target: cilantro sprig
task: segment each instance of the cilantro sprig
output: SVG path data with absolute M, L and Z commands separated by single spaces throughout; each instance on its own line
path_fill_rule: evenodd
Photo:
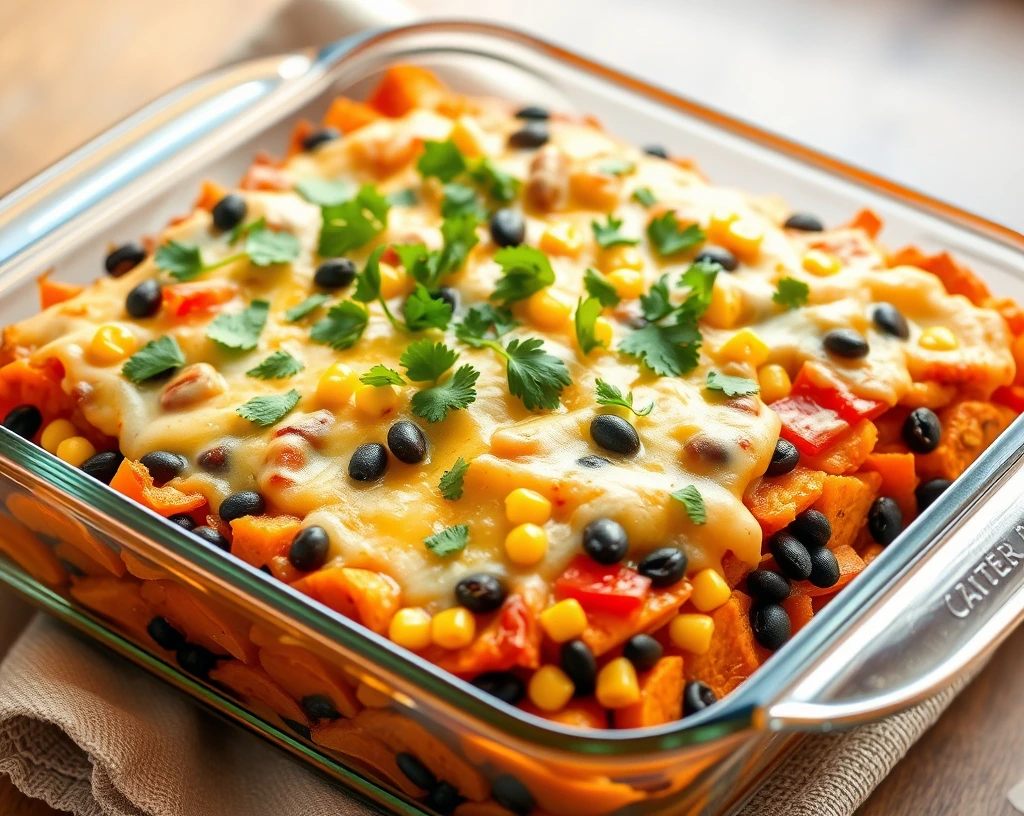
M 696 224 L 691 224 L 681 230 L 674 211 L 668 211 L 658 218 L 652 219 L 647 228 L 647 234 L 650 241 L 659 255 L 663 257 L 670 256 L 696 246 L 703 242 L 706 238 L 704 231 Z
M 386 228 L 390 202 L 371 184 L 364 184 L 354 196 L 340 203 L 322 206 L 322 221 L 318 245 L 318 254 L 324 258 L 337 257 L 366 244 Z
M 285 315 L 285 319 L 289 322 L 296 322 L 309 315 L 330 300 L 330 295 L 323 293 L 314 293 L 307 298 L 302 302 L 286 310 Z
M 789 310 L 801 307 L 807 304 L 809 300 L 809 287 L 806 283 L 790 277 L 783 277 L 778 281 L 777 288 L 772 297 L 773 302 Z
M 258 365 L 246 372 L 247 376 L 259 379 L 281 379 L 293 376 L 305 368 L 304 364 L 284 349 L 280 349 L 274 352 Z
M 464 478 L 469 466 L 466 460 L 460 456 L 453 465 L 451 469 L 444 472 L 439 482 L 438 487 L 445 500 L 452 501 L 460 499 L 463 494 Z
M 627 409 L 637 416 L 644 417 L 649 415 L 656 405 L 653 401 L 645 407 L 638 409 L 634 407 L 634 394 L 630 391 L 624 396 L 619 388 L 600 379 L 596 379 L 596 394 L 595 401 L 600 405 L 622 407 Z
M 681 503 L 686 511 L 691 521 L 697 525 L 702 525 L 706 523 L 706 507 L 702 496 L 696 486 L 689 485 L 670 494 L 671 498 Z
M 404 385 L 405 381 L 398 372 L 381 364 L 376 364 L 371 367 L 369 371 L 359 377 L 359 381 L 364 384 L 376 387 L 383 387 L 391 385 L 396 386 Z
M 588 297 L 579 299 L 574 317 L 574 326 L 578 345 L 583 353 L 587 354 L 595 348 L 604 344 L 596 336 L 596 322 L 601 313 L 602 307 L 600 299 L 596 297 Z
M 469 530 L 467 525 L 461 524 L 444 528 L 435 534 L 424 539 L 424 544 L 429 551 L 440 557 L 445 557 L 462 551 L 466 546 L 469 540 Z
M 255 222 L 236 228 L 229 240 L 232 245 L 244 236 L 245 240 L 242 251 L 210 264 L 204 263 L 200 248 L 196 245 L 171 240 L 157 248 L 155 256 L 156 265 L 180 282 L 192 280 L 204 273 L 247 257 L 252 264 L 262 267 L 290 262 L 298 257 L 300 249 L 298 240 L 291 232 L 274 230 L 267 226 L 264 219 L 260 218 Z
M 123 375 L 132 382 L 138 384 L 168 371 L 184 365 L 186 361 L 183 352 L 175 339 L 169 336 L 165 336 L 147 343 L 127 360 L 122 368 Z
M 615 288 L 608 280 L 591 268 L 587 268 L 584 277 L 584 285 L 589 296 L 595 298 L 605 307 L 614 307 L 620 302 L 620 298 Z
M 706 380 L 706 387 L 710 390 L 721 391 L 728 397 L 748 396 L 759 393 L 760 389 L 759 384 L 754 380 L 748 378 L 721 374 L 715 371 L 709 371 Z
M 315 323 L 312 327 L 310 334 L 313 341 L 327 345 L 336 350 L 344 350 L 355 344 L 362 335 L 368 323 L 368 310 L 351 300 L 345 300 L 331 308 L 325 317 Z
M 459 357 L 458 353 L 443 343 L 437 343 L 424 339 L 411 344 L 401 356 L 400 363 L 406 370 L 407 377 L 414 382 L 429 382 L 434 384 L 417 392 L 411 402 L 413 413 L 432 423 L 445 419 L 449 411 L 465 409 L 476 400 L 475 385 L 480 375 L 479 371 L 467 364 L 457 369 L 451 377 L 442 383 L 438 382 L 454 365 Z
M 595 219 L 590 223 L 597 243 L 603 250 L 618 245 L 632 246 L 639 243 L 640 239 L 626 236 L 621 231 L 623 220 L 615 218 L 609 214 L 603 224 Z
M 520 181 L 498 167 L 489 158 L 473 159 L 467 158 L 450 138 L 444 142 L 436 141 L 425 141 L 424 152 L 417 162 L 417 168 L 423 178 L 437 177 L 443 184 L 448 185 L 464 174 L 488 197 L 499 203 L 508 203 L 515 199 L 520 187 Z
M 490 297 L 506 306 L 513 302 L 524 299 L 555 282 L 555 273 L 547 256 L 540 249 L 522 245 L 514 247 L 506 247 L 495 253 L 494 258 L 501 268 L 503 273 Z
M 632 198 L 643 206 L 648 208 L 657 203 L 657 199 L 649 187 L 637 187 L 632 194 Z
M 207 329 L 206 336 L 223 347 L 235 350 L 248 351 L 256 348 L 259 336 L 266 323 L 270 307 L 269 301 L 255 300 L 248 307 L 239 313 L 220 314 L 211 323 Z
M 236 410 L 237 414 L 261 427 L 268 427 L 277 423 L 297 405 L 300 399 L 300 393 L 293 389 L 284 394 L 253 397 Z

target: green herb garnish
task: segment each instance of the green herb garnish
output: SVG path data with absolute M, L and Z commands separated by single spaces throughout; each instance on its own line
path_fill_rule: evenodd
M 177 342 L 173 337 L 166 336 L 147 343 L 127 360 L 122 368 L 123 375 L 132 382 L 137 384 L 163 373 L 181 366 L 185 364 L 185 358 Z
M 235 350 L 249 351 L 256 348 L 259 336 L 266 322 L 270 306 L 269 302 L 261 300 L 254 300 L 249 307 L 238 313 L 224 314 L 218 315 L 207 328 L 206 336 L 220 345 Z
M 364 384 L 376 387 L 384 387 L 390 385 L 399 386 L 405 384 L 405 381 L 399 373 L 381 364 L 376 364 L 366 373 L 359 377 L 359 381 Z
M 438 484 L 439 489 L 445 499 L 451 501 L 457 500 L 461 498 L 463 494 L 463 488 L 464 478 L 469 466 L 465 459 L 460 456 L 456 461 L 450 470 L 444 472 Z
M 417 162 L 417 169 L 424 178 L 435 177 L 444 183 L 450 182 L 467 169 L 465 157 L 454 142 L 450 139 L 442 142 L 429 140 L 424 143 L 424 152 Z
M 599 172 L 617 176 L 627 175 L 633 172 L 636 166 L 634 162 L 619 158 L 612 158 L 601 162 L 598 166 Z
M 701 525 L 706 524 L 706 508 L 702 497 L 698 489 L 692 484 L 670 494 L 672 498 L 682 503 L 690 519 L 694 524 Z
M 325 317 L 315 323 L 311 330 L 311 339 L 318 343 L 326 344 L 336 350 L 345 350 L 358 341 L 367 325 L 369 316 L 367 310 L 351 300 L 346 300 L 332 307 Z
M 809 299 L 809 287 L 806 283 L 790 277 L 784 277 L 778 281 L 777 288 L 772 297 L 773 302 L 790 310 L 801 307 L 807 304 Z
M 466 547 L 469 539 L 469 531 L 467 526 L 461 524 L 445 528 L 439 532 L 425 539 L 424 543 L 427 549 L 437 556 L 444 557 L 460 552 Z
M 208 269 L 203 264 L 198 246 L 192 245 L 171 240 L 167 243 L 158 247 L 155 256 L 155 262 L 157 267 L 166 271 L 179 281 L 189 281 Z
M 410 345 L 400 359 L 401 365 L 406 368 L 408 378 L 415 382 L 433 382 L 433 386 L 417 392 L 412 399 L 413 413 L 432 422 L 442 421 L 447 415 L 448 411 L 466 408 L 476 400 L 475 384 L 480 373 L 470 365 L 463 365 L 446 382 L 438 384 L 438 380 L 453 367 L 459 355 L 443 343 L 434 343 L 429 340 L 420 340 Z
M 356 193 L 356 188 L 351 182 L 314 178 L 310 178 L 296 183 L 295 188 L 298 193 L 308 201 L 321 207 L 338 205 L 352 199 Z
M 302 302 L 286 310 L 285 315 L 285 319 L 290 322 L 296 322 L 310 314 L 331 299 L 329 294 L 321 293 L 314 293 Z
M 398 206 L 407 207 L 414 206 L 418 203 L 419 199 L 415 190 L 409 188 L 391 193 L 386 196 L 387 201 L 393 206 Z
M 464 215 L 471 215 L 478 220 L 486 219 L 486 212 L 477 194 L 476 190 L 471 187 L 455 182 L 444 185 L 444 195 L 441 206 L 441 213 L 444 218 L 449 218 Z
M 268 427 L 275 424 L 279 421 L 296 406 L 300 399 L 300 393 L 293 389 L 283 395 L 259 396 L 251 399 L 235 410 L 238 415 L 262 427 Z
M 661 216 L 652 220 L 649 224 L 647 230 L 648 238 L 660 256 L 669 256 L 694 247 L 698 245 L 706 239 L 706 235 L 699 225 L 692 224 L 681 230 L 674 211 L 668 211 Z
M 504 248 L 495 253 L 494 259 L 502 268 L 503 275 L 498 281 L 490 299 L 499 301 L 504 305 L 526 298 L 555 282 L 555 273 L 546 255 L 538 249 L 524 245 Z
M 600 405 L 622 407 L 626 408 L 636 415 L 643 417 L 649 415 L 655 406 L 653 401 L 645 407 L 640 409 L 634 408 L 634 397 L 631 391 L 627 392 L 625 398 L 618 388 L 598 378 L 596 384 L 596 402 Z
M 632 198 L 645 207 L 651 207 L 658 201 L 649 187 L 639 187 L 634 190 L 632 194 Z
M 407 327 L 412 331 L 421 331 L 429 328 L 446 329 L 451 318 L 452 310 L 450 304 L 439 298 L 434 298 L 423 284 L 417 284 L 413 293 L 408 297 L 403 305 L 403 315 Z
M 281 379 L 295 375 L 304 369 L 304 364 L 285 350 L 277 350 L 258 365 L 246 372 L 247 376 L 262 379 Z
M 509 203 L 515 199 L 521 185 L 519 180 L 494 165 L 490 159 L 485 157 L 470 165 L 468 173 L 473 180 L 489 197 L 500 203 Z
M 363 246 L 385 229 L 390 203 L 370 184 L 364 184 L 353 198 L 339 204 L 322 207 L 322 224 L 319 237 L 318 252 L 322 257 L 338 257 L 349 251 Z
M 620 231 L 624 220 L 608 215 L 605 223 L 603 224 L 595 220 L 591 222 L 595 240 L 603 250 L 617 245 L 634 245 L 639 243 L 639 238 L 630 238 L 624 235 Z
M 714 371 L 709 371 L 706 380 L 706 387 L 710 390 L 722 391 L 727 397 L 747 396 L 759 393 L 760 389 L 759 384 L 754 380 L 748 378 L 721 374 Z
M 581 298 L 578 302 L 574 318 L 575 331 L 578 344 L 583 353 L 587 354 L 593 349 L 603 344 L 596 337 L 596 320 L 601 315 L 602 305 L 599 299 L 595 297 L 589 297 L 585 299 Z
M 620 298 L 617 293 L 614 286 L 604 277 L 591 268 L 587 268 L 585 272 L 584 283 L 587 292 L 589 296 L 595 298 L 605 307 L 614 307 L 620 302 Z

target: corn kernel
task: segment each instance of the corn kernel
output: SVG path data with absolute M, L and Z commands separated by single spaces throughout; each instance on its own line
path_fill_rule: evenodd
M 738 214 L 725 210 L 716 210 L 711 214 L 707 231 L 710 239 L 717 242 L 723 242 L 727 236 L 730 225 L 739 218 Z
M 598 264 L 601 270 L 606 273 L 619 268 L 625 268 L 639 271 L 644 268 L 644 261 L 642 253 L 634 246 L 619 244 L 602 251 Z
M 316 394 L 319 401 L 327 406 L 335 408 L 340 407 L 348 403 L 357 387 L 360 385 L 358 375 L 349 367 L 341 363 L 334 363 L 326 369 L 320 378 L 317 385 Z
M 741 259 L 752 260 L 758 255 L 764 236 L 763 232 L 757 224 L 749 220 L 737 219 L 729 223 L 720 239 L 721 243 Z
M 613 340 L 614 334 L 612 323 L 606 317 L 598 317 L 595 322 L 594 329 L 595 339 L 605 347 L 610 348 Z
M 531 321 L 540 328 L 547 330 L 555 330 L 561 328 L 568 320 L 572 312 L 573 304 L 565 296 L 553 291 L 549 288 L 545 288 L 531 295 L 526 302 L 527 313 Z
M 704 315 L 704 320 L 713 327 L 725 329 L 734 326 L 739 318 L 742 306 L 740 294 L 732 287 L 720 285 L 715 285 L 712 290 L 710 303 Z
M 535 491 L 525 488 L 517 488 L 508 494 L 505 499 L 505 510 L 508 521 L 513 524 L 521 524 L 528 523 L 543 525 L 551 518 L 552 510 L 552 504 L 547 498 Z
M 745 362 L 759 368 L 768 359 L 770 351 L 767 345 L 751 330 L 746 328 L 739 331 L 728 340 L 719 348 L 717 356 L 721 361 L 740 362 Z
M 575 599 L 566 599 L 549 607 L 540 614 L 540 623 L 550 639 L 556 643 L 562 643 L 580 637 L 587 628 L 588 622 L 586 614 L 579 602 Z
M 640 690 L 635 667 L 626 657 L 619 657 L 608 662 L 599 672 L 596 683 L 596 698 L 603 707 L 612 709 L 621 708 L 638 702 L 640 698 Z
M 49 452 L 55 454 L 59 445 L 65 440 L 78 435 L 78 430 L 69 420 L 63 419 L 59 419 L 51 422 L 43 429 L 40 441 L 43 448 Z
M 399 394 L 397 387 L 392 385 L 378 386 L 359 384 L 354 391 L 355 405 L 359 411 L 371 417 L 382 417 L 396 408 Z
M 547 551 L 548 541 L 547 534 L 542 527 L 531 523 L 525 523 L 516 527 L 509 532 L 505 540 L 505 548 L 508 558 L 517 565 L 526 566 L 534 564 L 543 559 Z
M 359 701 L 368 708 L 390 708 L 393 699 L 386 693 L 371 686 L 364 682 L 359 682 L 356 688 L 356 696 Z
M 410 607 L 401 609 L 393 616 L 389 626 L 389 638 L 398 645 L 411 650 L 418 650 L 423 649 L 432 644 L 431 617 L 424 609 Z
M 955 350 L 959 345 L 957 339 L 953 333 L 949 328 L 942 326 L 933 326 L 924 330 L 919 338 L 919 345 L 925 349 L 937 351 L 944 351 Z
M 86 438 L 79 436 L 73 436 L 60 442 L 56 449 L 56 456 L 74 467 L 79 467 L 88 459 L 97 453 L 94 447 Z
M 840 260 L 834 256 L 821 250 L 812 249 L 803 256 L 802 262 L 803 268 L 812 274 L 823 277 L 834 275 L 840 271 L 842 265 Z
M 708 615 L 700 614 L 679 614 L 669 623 L 669 638 L 676 647 L 698 655 L 705 655 L 709 649 L 714 631 L 714 619 Z
M 483 155 L 486 137 L 479 123 L 471 117 L 463 115 L 456 120 L 449 137 L 464 155 L 471 157 L 479 157 Z
M 538 245 L 541 250 L 551 255 L 557 255 L 571 257 L 576 257 L 581 251 L 583 244 L 583 238 L 579 229 L 570 222 L 561 222 L 547 228 L 541 235 Z
M 766 404 L 770 404 L 789 395 L 792 389 L 792 383 L 787 371 L 781 365 L 769 364 L 761 367 L 758 372 L 758 379 L 761 399 Z
M 465 647 L 471 644 L 475 638 L 476 622 L 472 614 L 465 607 L 453 607 L 436 614 L 431 621 L 431 636 L 433 643 L 446 649 L 456 649 Z
M 380 294 L 386 300 L 409 292 L 411 279 L 403 269 L 382 262 L 379 266 L 380 274 Z
M 699 572 L 691 579 L 692 591 L 690 598 L 691 603 L 701 612 L 709 612 L 720 607 L 728 601 L 731 595 L 731 590 L 721 575 L 712 568 L 705 568 Z
M 95 333 L 88 347 L 88 355 L 92 362 L 98 365 L 111 365 L 122 360 L 133 352 L 137 346 L 137 340 L 131 332 L 116 324 L 108 324 L 100 327 Z
M 615 289 L 618 296 L 623 299 L 635 299 L 645 292 L 645 285 L 644 276 L 640 271 L 623 267 L 612 271 L 606 275 L 606 279 Z
M 539 708 L 544 711 L 551 712 L 557 711 L 564 707 L 572 697 L 575 691 L 574 685 L 567 675 L 559 668 L 553 665 L 545 665 L 536 671 L 531 678 L 528 685 L 528 697 Z

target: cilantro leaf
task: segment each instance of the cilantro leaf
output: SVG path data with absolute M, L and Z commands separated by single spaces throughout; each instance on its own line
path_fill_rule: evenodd
M 415 190 L 410 188 L 391 193 L 386 196 L 387 202 L 393 206 L 401 206 L 406 207 L 415 206 L 419 200 Z
M 658 201 L 649 187 L 639 187 L 634 190 L 632 194 L 632 198 L 645 207 L 651 207 Z
M 691 521 L 697 525 L 702 525 L 706 523 L 706 508 L 702 497 L 697 487 L 690 485 L 669 494 L 672 498 L 682 503 Z
M 574 318 L 575 331 L 578 344 L 583 353 L 587 354 L 596 347 L 603 345 L 596 337 L 596 320 L 600 315 L 602 307 L 599 298 L 589 297 L 585 299 L 581 298 L 578 302 Z
M 244 250 L 252 264 L 261 267 L 290 262 L 298 257 L 300 250 L 299 242 L 295 235 L 286 231 L 275 231 L 264 225 L 248 231 L 245 242 Z
M 432 281 L 433 272 L 430 267 L 430 254 L 423 243 L 415 244 L 394 244 L 390 246 L 399 257 L 402 265 L 410 276 L 418 282 L 426 285 Z
M 389 385 L 404 385 L 405 381 L 399 373 L 381 364 L 376 364 L 366 373 L 359 377 L 360 382 L 364 384 L 376 387 L 383 387 Z
M 505 355 L 507 362 L 507 377 L 510 392 L 521 400 L 527 409 L 532 410 L 537 407 L 553 409 L 558 407 L 560 394 L 564 388 L 573 382 L 563 361 L 543 350 L 543 341 L 538 338 L 530 338 L 522 341 L 514 339 L 505 348 Z
M 363 303 L 368 303 L 381 298 L 381 283 L 380 260 L 387 246 L 380 246 L 372 252 L 357 279 L 357 285 L 352 295 L 352 299 Z
M 623 219 L 617 219 L 609 214 L 604 225 L 594 219 L 591 224 L 595 240 L 603 250 L 618 245 L 635 245 L 639 243 L 639 238 L 630 238 L 621 234 L 620 230 L 623 223 Z
M 617 293 L 614 286 L 604 277 L 591 268 L 587 268 L 585 272 L 584 283 L 588 295 L 596 299 L 605 307 L 614 307 L 620 302 L 620 298 Z
M 720 374 L 714 371 L 709 371 L 707 375 L 706 386 L 709 390 L 715 390 L 723 392 L 728 397 L 749 396 L 760 392 L 759 384 L 754 380 L 747 378 Z
M 696 326 L 690 323 L 674 324 L 663 326 L 652 323 L 640 329 L 630 332 L 619 345 L 618 350 L 641 360 L 659 376 L 678 376 L 691 370 L 698 364 L 701 336 Z
M 483 207 L 475 190 L 471 187 L 457 183 L 449 183 L 444 186 L 444 196 L 441 206 L 441 214 L 445 218 L 469 214 L 482 221 L 486 216 L 486 211 Z
M 451 305 L 442 299 L 432 297 L 429 291 L 421 284 L 417 284 L 416 288 L 403 305 L 403 314 L 407 327 L 413 331 L 421 331 L 429 328 L 446 329 L 451 318 L 452 310 Z
M 316 342 L 326 344 L 336 350 L 345 350 L 359 340 L 368 323 L 368 314 L 367 310 L 351 300 L 346 300 L 332 307 L 326 316 L 313 325 L 311 331 L 311 339 Z
M 338 257 L 349 251 L 363 246 L 385 229 L 390 203 L 370 184 L 364 184 L 356 195 L 349 200 L 339 204 L 322 207 L 322 224 L 319 237 L 318 252 L 322 257 Z
M 619 388 L 597 378 L 596 383 L 596 401 L 599 405 L 623 407 L 629 410 L 636 415 L 643 417 L 649 415 L 655 406 L 653 401 L 644 408 L 636 409 L 633 404 L 634 397 L 630 390 L 624 398 Z
M 469 170 L 469 174 L 473 181 L 481 187 L 489 197 L 500 203 L 509 203 L 515 199 L 521 185 L 519 180 L 497 167 L 490 159 L 485 157 L 473 165 Z
M 674 312 L 677 307 L 671 303 L 667 275 L 663 275 L 653 284 L 648 292 L 640 295 L 641 312 L 646 320 L 653 322 L 663 319 Z
M 296 322 L 310 314 L 324 304 L 330 299 L 330 295 L 323 293 L 314 293 L 302 302 L 286 310 L 285 315 L 285 319 L 290 322 Z
M 476 231 L 478 220 L 475 213 L 466 213 L 445 219 L 440 227 L 444 243 L 435 267 L 432 271 L 434 284 L 447 275 L 455 272 L 462 268 L 470 251 L 475 247 L 479 240 Z
M 283 395 L 260 396 L 252 398 L 237 409 L 236 414 L 262 427 L 268 427 L 277 423 L 296 406 L 300 399 L 300 393 L 293 389 Z
M 519 324 L 507 309 L 493 307 L 489 304 L 480 304 L 470 308 L 460 323 L 456 324 L 455 329 L 456 338 L 465 343 L 476 348 L 481 348 L 488 342 L 499 338 L 506 334 Z
M 809 299 L 809 287 L 806 283 L 790 277 L 784 277 L 778 281 L 777 288 L 772 298 L 773 302 L 791 310 L 806 305 Z
M 445 528 L 424 540 L 425 547 L 434 554 L 440 557 L 445 557 L 462 551 L 467 545 L 469 538 L 468 526 L 461 524 Z
M 353 198 L 356 193 L 356 189 L 352 182 L 317 178 L 309 178 L 296 183 L 295 190 L 308 201 L 321 207 L 341 204 Z
M 400 357 L 400 364 L 406 368 L 407 376 L 412 382 L 435 381 L 453 366 L 459 357 L 458 353 L 441 342 L 434 343 L 426 338 L 412 343 Z
M 617 176 L 627 175 L 633 172 L 636 166 L 634 162 L 619 158 L 612 158 L 599 163 L 598 168 L 599 172 Z
M 218 315 L 207 328 L 206 336 L 220 345 L 237 350 L 248 351 L 256 348 L 259 336 L 266 322 L 270 306 L 269 302 L 255 299 L 248 307 L 239 313 L 223 314 Z
M 477 394 L 474 387 L 480 375 L 479 371 L 467 364 L 462 366 L 444 383 L 419 391 L 412 397 L 411 404 L 413 413 L 432 423 L 443 420 L 449 411 L 463 409 L 475 402 Z
M 155 256 L 155 262 L 157 267 L 170 273 L 172 277 L 180 281 L 187 281 L 193 279 L 205 271 L 198 246 L 192 245 L 171 240 L 166 244 L 158 247 Z
M 185 358 L 177 342 L 173 337 L 166 336 L 147 343 L 127 360 L 122 368 L 123 375 L 133 383 L 139 383 L 185 364 Z
M 706 239 L 704 231 L 696 224 L 689 225 L 685 229 L 681 229 L 673 211 L 668 211 L 658 218 L 652 220 L 648 225 L 647 234 L 651 243 L 660 256 L 668 256 L 695 247 Z
M 295 375 L 305 368 L 304 364 L 285 350 L 277 350 L 257 366 L 247 371 L 247 376 L 262 379 L 281 379 Z
M 462 153 L 452 139 L 443 142 L 427 140 L 424 144 L 424 152 L 417 162 L 417 169 L 423 178 L 436 177 L 446 184 L 467 169 L 466 161 Z
M 714 284 L 717 278 L 718 273 L 722 268 L 717 262 L 702 260 L 691 265 L 683 274 L 680 280 L 680 284 L 689 288 L 690 292 L 684 304 L 683 308 L 691 318 L 695 320 L 703 315 L 710 306 Z
M 463 486 L 464 478 L 469 466 L 465 459 L 460 456 L 456 461 L 450 470 L 444 472 L 438 484 L 439 489 L 445 499 L 451 501 L 460 499 L 463 494 Z
M 503 276 L 498 280 L 495 290 L 491 295 L 491 299 L 501 301 L 504 306 L 527 297 L 555 282 L 555 273 L 546 255 L 536 248 L 523 245 L 503 248 L 495 254 L 494 259 L 502 268 Z

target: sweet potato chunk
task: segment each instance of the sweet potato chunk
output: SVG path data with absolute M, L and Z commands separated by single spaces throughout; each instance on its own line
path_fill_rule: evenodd
M 255 662 L 257 650 L 248 637 L 249 623 L 236 612 L 224 608 L 213 600 L 200 596 L 198 591 L 184 587 L 172 580 L 145 581 L 141 590 L 143 599 L 147 601 L 157 614 L 161 615 L 184 634 L 189 641 L 203 646 L 216 654 L 228 654 L 246 663 Z
M 608 727 L 608 721 L 606 712 L 594 698 L 575 698 L 560 710 L 553 712 L 544 711 L 527 700 L 520 704 L 521 708 L 528 713 L 567 726 L 586 729 L 602 729 Z
M 431 108 L 436 106 L 446 93 L 445 88 L 432 73 L 418 66 L 412 65 L 395 65 L 388 69 L 380 82 L 368 99 L 368 105 L 385 116 L 394 117 L 401 117 L 416 108 Z
M 744 497 L 744 502 L 760 525 L 766 537 L 783 528 L 793 521 L 796 515 L 810 507 L 822 493 L 825 477 L 823 473 L 802 467 L 798 467 L 789 473 L 774 478 L 763 478 L 755 483 L 753 489 L 748 491 Z
M 6 517 L 0 517 L 0 552 L 4 552 L 20 567 L 37 580 L 50 587 L 60 586 L 67 581 L 68 576 L 66 571 L 52 551 L 26 527 L 18 522 Z
M 85 287 L 70 283 L 52 280 L 50 276 L 53 272 L 52 268 L 37 279 L 41 308 L 45 309 L 70 299 L 81 293 Z
M 682 714 L 683 668 L 683 658 L 678 656 L 665 656 L 651 669 L 639 676 L 641 700 L 630 706 L 617 710 L 614 715 L 616 728 L 632 728 L 658 725 L 678 720 Z
M 588 626 L 581 638 L 597 657 L 602 655 L 623 643 L 638 632 L 654 631 L 667 623 L 687 600 L 692 592 L 692 586 L 685 580 L 663 590 L 652 590 L 641 608 L 634 614 L 623 617 L 607 613 L 591 612 L 588 616 Z
M 842 546 L 851 546 L 866 521 L 868 511 L 878 492 L 883 478 L 877 473 L 870 472 L 851 476 L 825 476 L 821 496 L 813 503 L 813 508 L 823 513 L 829 520 L 832 526 L 832 535 L 828 546 L 834 550 Z
M 1013 420 L 1016 414 L 1006 406 L 977 401 L 962 401 L 937 412 L 943 429 L 939 446 L 932 453 L 916 456 L 917 472 L 922 480 L 938 478 L 954 479 L 960 476 Z
M 260 702 L 281 718 L 302 725 L 307 725 L 307 717 L 299 705 L 262 669 L 256 666 L 251 666 L 236 660 L 219 661 L 217 665 L 209 674 L 209 679 L 234 691 L 245 703 Z
M 379 118 L 381 114 L 374 108 L 367 104 L 343 97 L 339 97 L 334 99 L 323 118 L 323 126 L 328 127 L 333 127 L 343 134 L 353 131 Z
M 286 515 L 273 517 L 269 516 L 245 516 L 231 522 L 231 553 L 254 567 L 261 567 L 270 563 L 273 557 L 286 554 L 294 538 L 301 528 L 301 523 L 298 518 Z
M 471 676 L 488 671 L 507 670 L 517 666 L 535 669 L 540 665 L 540 648 L 542 632 L 537 619 L 539 604 L 530 605 L 523 596 L 516 594 L 509 597 L 494 619 L 483 629 L 469 646 L 453 651 L 440 651 L 435 655 L 429 655 L 433 662 L 457 675 Z
M 141 643 L 147 644 L 152 643 L 146 630 L 149 623 L 155 614 L 141 594 L 141 583 L 128 578 L 115 578 L 109 575 L 101 577 L 88 577 L 76 579 L 70 589 L 71 596 L 82 605 L 104 618 L 112 621 L 120 626 L 122 630 Z
M 917 509 L 915 490 L 919 481 L 916 474 L 914 454 L 909 453 L 873 453 L 867 457 L 862 467 L 863 472 L 877 472 L 882 478 L 879 494 L 894 499 L 899 506 L 905 523 L 909 523 L 916 515 Z
M 759 667 L 767 656 L 767 652 L 756 643 L 749 620 L 751 599 L 743 593 L 734 591 L 729 601 L 711 613 L 715 626 L 710 649 L 706 654 L 688 656 L 684 666 L 686 680 L 700 680 L 708 685 L 720 699 L 737 687 Z
M 793 595 L 805 595 L 812 598 L 835 594 L 863 570 L 866 565 L 864 561 L 852 546 L 842 545 L 832 550 L 839 564 L 840 572 L 840 578 L 835 585 L 825 588 L 817 587 L 807 582 L 793 582 Z
M 392 750 L 383 742 L 362 728 L 346 720 L 337 720 L 312 728 L 312 738 L 317 744 L 348 757 L 356 759 L 381 775 L 384 779 L 410 796 L 418 798 L 424 796 L 427 792 L 417 787 L 401 771 L 397 765 L 395 757 L 397 752 Z
M 343 567 L 320 569 L 295 582 L 292 586 L 327 606 L 379 633 L 386 632 L 391 619 L 401 604 L 401 591 L 397 583 L 388 576 L 368 570 Z
M 156 487 L 148 470 L 142 463 L 124 459 L 110 483 L 110 487 L 144 506 L 165 517 L 181 513 L 191 513 L 206 504 L 206 498 L 200 493 L 185 493 L 170 485 Z
M 857 470 L 874 447 L 879 435 L 874 424 L 868 420 L 861 420 L 842 433 L 831 447 L 814 456 L 803 456 L 800 462 L 808 468 L 834 475 L 843 475 Z
M 794 593 L 781 604 L 789 616 L 791 624 L 791 635 L 796 634 L 809 623 L 813 616 L 813 606 L 811 597 L 801 594 Z
M 261 646 L 259 653 L 260 663 L 269 676 L 294 699 L 300 702 L 309 697 L 326 697 L 341 716 L 349 718 L 354 717 L 361 707 L 352 688 L 341 676 L 303 648 L 278 644 Z

